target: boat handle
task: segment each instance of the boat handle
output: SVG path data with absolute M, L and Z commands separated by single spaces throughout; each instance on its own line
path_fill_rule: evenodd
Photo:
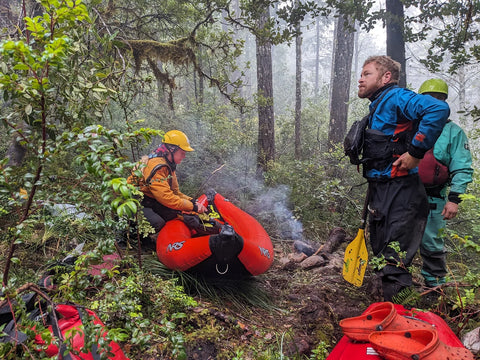
M 216 264 L 216 270 L 218 274 L 223 275 L 227 273 L 229 268 L 228 263 L 226 265 L 225 271 L 222 271 L 224 272 L 219 271 L 218 264 Z

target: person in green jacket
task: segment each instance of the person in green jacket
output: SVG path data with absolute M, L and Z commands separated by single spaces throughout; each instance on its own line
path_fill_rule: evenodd
M 458 205 L 461 201 L 460 195 L 465 193 L 468 183 L 472 182 L 473 171 L 472 166 L 472 158 L 466 134 L 460 126 L 449 120 L 443 129 L 433 148 L 433 154 L 436 160 L 448 168 L 448 180 L 442 184 L 425 186 L 430 206 L 430 210 L 425 231 L 421 242 L 420 251 L 423 262 L 421 273 L 427 287 L 435 287 L 445 283 L 447 272 L 445 244 L 444 239 L 440 231 L 446 227 L 446 222 L 456 216 L 458 211 Z M 441 79 L 429 79 L 421 85 L 418 92 L 427 96 L 432 96 L 440 100 L 446 101 L 448 94 L 448 85 Z M 419 174 L 432 170 L 425 165 L 426 161 L 422 160 L 419 165 Z

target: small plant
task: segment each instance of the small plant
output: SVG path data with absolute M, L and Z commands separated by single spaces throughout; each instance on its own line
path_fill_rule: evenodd
M 322 341 L 313 349 L 312 348 L 312 353 L 309 358 L 309 360 L 324 360 L 326 359 L 329 352 L 328 350 L 329 346 L 326 342 Z
M 369 263 L 373 268 L 374 270 L 378 271 L 384 268 L 385 266 L 390 265 L 403 268 L 411 271 L 411 269 L 407 269 L 403 261 L 406 257 L 406 251 L 401 251 L 399 242 L 395 241 L 388 244 L 389 248 L 393 249 L 397 256 L 396 260 L 392 255 L 388 258 L 381 254 L 370 259 Z

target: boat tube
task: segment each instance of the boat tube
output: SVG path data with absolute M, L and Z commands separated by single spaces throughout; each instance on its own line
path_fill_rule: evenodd
M 256 219 L 213 190 L 209 190 L 198 198 L 199 202 L 206 206 L 210 211 L 209 215 L 210 223 L 200 221 L 200 227 L 188 225 L 186 219 L 189 215 L 185 215 L 183 219 L 175 219 L 167 222 L 160 232 L 157 238 L 156 249 L 159 260 L 169 269 L 195 273 L 210 277 L 240 278 L 260 275 L 269 269 L 273 261 L 273 246 L 268 234 Z M 199 216 L 195 214 L 197 221 Z

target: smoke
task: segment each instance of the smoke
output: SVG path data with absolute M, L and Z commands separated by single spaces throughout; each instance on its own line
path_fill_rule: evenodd
M 303 226 L 301 222 L 297 220 L 288 206 L 289 204 L 290 188 L 286 185 L 280 185 L 274 188 L 265 188 L 258 195 L 252 203 L 252 207 L 250 210 L 255 213 L 262 222 L 266 224 L 270 230 L 270 235 L 285 239 L 299 240 L 303 238 Z
M 211 188 L 251 215 L 260 222 L 267 232 L 272 238 L 299 240 L 303 239 L 303 225 L 294 215 L 289 201 L 291 190 L 287 185 L 281 185 L 274 187 L 265 186 L 263 180 L 259 180 L 256 176 L 256 153 L 250 148 L 245 147 L 239 149 L 227 159 L 218 159 L 205 158 L 201 155 L 197 158 L 185 159 L 178 169 L 176 174 L 186 176 L 185 169 L 190 169 L 187 174 L 193 177 L 191 168 L 196 166 L 195 175 L 198 181 L 202 181 L 202 192 Z M 203 164 L 201 168 L 197 167 L 199 163 Z

